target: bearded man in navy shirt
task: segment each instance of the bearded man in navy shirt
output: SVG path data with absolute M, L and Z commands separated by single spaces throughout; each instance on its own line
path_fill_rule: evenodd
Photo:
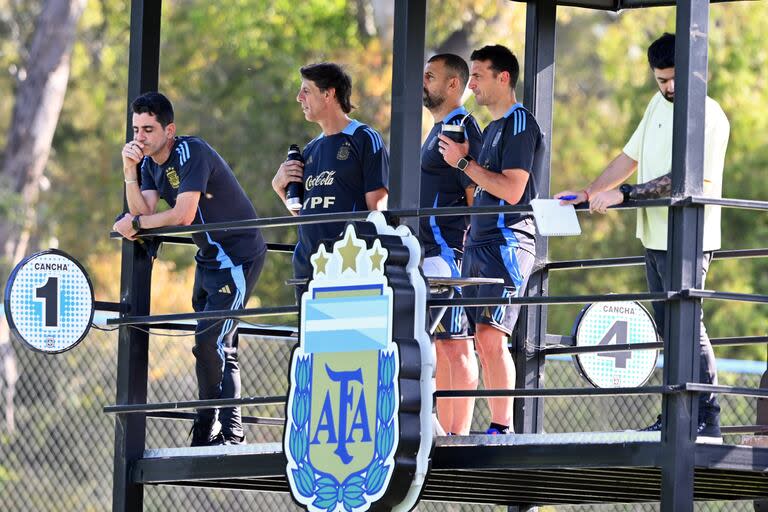
M 423 81 L 423 104 L 430 112 L 435 122 L 421 149 L 421 172 L 420 205 L 425 208 L 471 206 L 475 185 L 469 177 L 446 163 L 438 145 L 438 136 L 445 125 L 462 125 L 472 154 L 479 155 L 481 144 L 481 134 L 477 122 L 462 105 L 461 100 L 469 78 L 469 67 L 462 57 L 453 54 L 439 54 L 431 57 L 425 66 Z M 463 306 L 446 309 L 434 333 L 436 356 L 436 385 L 438 389 L 459 390 L 476 389 L 478 382 L 478 368 Z M 425 252 L 425 259 L 422 266 L 424 274 L 429 277 L 460 277 L 465 233 L 468 223 L 469 215 L 452 216 L 432 216 L 420 218 L 419 237 Z M 438 420 L 445 431 L 451 434 L 468 435 L 470 430 L 474 403 L 474 398 L 437 399 Z M 456 290 L 454 297 L 460 297 L 460 290 Z
M 304 185 L 303 205 L 299 211 L 289 210 L 294 215 L 304 215 L 386 209 L 388 194 L 389 156 L 380 134 L 372 128 L 347 116 L 353 108 L 351 101 L 352 82 L 350 76 L 336 63 L 318 63 L 305 66 L 300 69 L 302 80 L 296 100 L 300 103 L 306 120 L 318 124 L 323 132 L 305 145 L 302 155 L 304 162 L 289 160 L 280 165 L 272 181 L 273 190 L 285 202 L 285 190 L 289 182 L 298 182 Z M 338 236 L 344 228 L 344 222 L 299 225 L 298 240 L 293 256 L 294 277 L 305 280 L 313 275 L 309 258 L 317 249 L 321 240 Z M 298 286 L 297 297 L 301 295 L 305 287 Z
M 197 137 L 177 136 L 172 104 L 163 94 L 149 91 L 132 102 L 134 139 L 123 146 L 122 155 L 127 201 L 130 211 L 114 224 L 113 229 L 132 241 L 140 229 L 257 219 L 255 209 L 225 160 L 205 141 Z M 244 307 L 261 271 L 266 253 L 266 245 L 258 229 L 240 229 L 192 234 L 192 238 L 198 248 L 192 302 L 195 311 L 240 309 Z M 202 320 L 197 323 L 193 352 L 195 356 L 199 399 L 239 398 L 241 386 L 237 352 L 238 344 L 236 319 Z M 192 446 L 241 443 L 245 440 L 239 407 L 198 410 L 192 433 Z M 172 208 L 161 212 L 156 211 L 160 197 Z

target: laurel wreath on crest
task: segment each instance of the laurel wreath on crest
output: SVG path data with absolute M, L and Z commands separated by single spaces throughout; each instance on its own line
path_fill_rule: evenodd
M 305 497 L 317 496 L 312 503 L 315 507 L 333 512 L 340 502 L 346 512 L 352 512 L 353 508 L 363 506 L 366 502 L 364 496 L 372 496 L 380 492 L 386 480 L 389 468 L 386 460 L 393 448 L 395 435 L 394 415 L 396 400 L 394 381 L 395 369 L 395 351 L 383 352 L 379 353 L 378 372 L 375 447 L 373 459 L 366 468 L 350 475 L 341 483 L 332 475 L 316 471 L 309 461 L 309 426 L 310 416 L 312 363 L 311 356 L 297 357 L 296 366 L 296 386 L 293 397 L 292 411 L 293 421 L 289 447 L 290 453 L 298 468 L 290 470 L 298 492 Z

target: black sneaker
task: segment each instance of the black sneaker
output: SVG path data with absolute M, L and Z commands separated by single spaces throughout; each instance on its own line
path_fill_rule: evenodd
M 719 423 L 719 418 L 717 418 L 711 422 L 703 421 L 699 422 L 697 429 L 697 442 L 708 444 L 722 444 L 722 436 Z M 655 423 L 638 431 L 642 432 L 660 432 L 662 428 L 661 414 L 659 415 Z
M 224 434 L 223 437 L 224 441 L 223 444 L 228 445 L 234 445 L 245 444 L 245 435 L 239 436 L 232 434 Z
M 643 432 L 660 432 L 662 429 L 662 420 L 661 415 L 658 415 L 657 418 L 656 422 L 649 426 L 641 429 L 638 431 Z
M 221 445 L 225 443 L 225 439 L 219 427 L 214 434 L 214 427 L 217 425 L 208 425 L 196 420 L 195 420 L 190 433 L 192 438 L 191 443 L 191 447 Z
M 722 435 L 719 423 L 719 418 L 708 422 L 706 421 L 702 421 L 698 424 L 697 431 L 697 442 L 708 444 L 722 444 L 723 442 Z

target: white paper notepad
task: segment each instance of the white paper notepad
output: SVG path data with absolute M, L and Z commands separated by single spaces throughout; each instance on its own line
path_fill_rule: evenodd
M 533 209 L 537 230 L 540 235 L 545 236 L 562 236 L 581 235 L 581 230 L 575 210 L 573 205 L 568 205 L 560 206 L 560 199 L 532 199 L 530 203 Z

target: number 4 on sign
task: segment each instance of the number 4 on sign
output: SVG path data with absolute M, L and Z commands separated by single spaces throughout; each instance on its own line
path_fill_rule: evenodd
M 626 344 L 628 337 L 628 325 L 627 321 L 620 320 L 614 322 L 610 328 L 599 342 L 598 345 L 610 345 L 613 339 L 616 338 L 616 344 Z M 614 365 L 618 368 L 627 368 L 627 362 L 632 356 L 632 351 L 618 351 L 614 352 L 606 352 L 598 353 L 597 356 L 604 357 L 614 358 Z

